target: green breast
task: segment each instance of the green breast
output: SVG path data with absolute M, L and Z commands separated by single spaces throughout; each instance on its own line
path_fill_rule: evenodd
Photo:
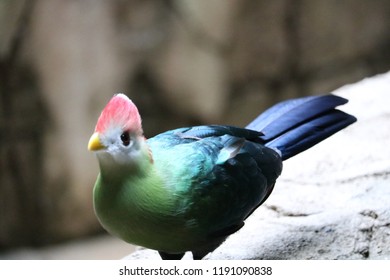
M 98 177 L 94 190 L 94 206 L 96 214 L 100 222 L 107 231 L 129 243 L 157 250 L 168 252 L 180 252 L 189 250 L 200 246 L 205 242 L 204 237 L 194 223 L 188 220 L 183 205 L 185 198 L 180 196 L 180 192 L 176 192 L 172 187 L 166 185 L 157 172 L 153 170 L 146 176 L 127 176 L 126 179 L 107 179 L 101 176 Z

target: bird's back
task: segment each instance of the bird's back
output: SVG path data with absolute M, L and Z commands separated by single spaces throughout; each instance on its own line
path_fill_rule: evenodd
M 177 211 L 178 215 L 184 215 L 186 225 L 199 234 L 210 239 L 214 238 L 225 237 L 242 227 L 244 221 L 269 195 L 277 178 L 281 174 L 282 162 L 278 153 L 262 144 L 258 137 L 261 133 L 244 129 L 226 126 L 198 126 L 200 127 L 184 128 L 166 132 L 148 140 L 156 167 L 164 181 L 167 188 L 178 198 Z

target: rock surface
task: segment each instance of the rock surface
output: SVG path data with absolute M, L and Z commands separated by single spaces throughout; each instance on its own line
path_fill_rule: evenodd
M 285 162 L 284 170 L 277 183 L 275 190 L 266 203 L 247 219 L 246 224 L 240 231 L 228 238 L 226 242 L 215 251 L 207 256 L 206 259 L 390 259 L 390 149 L 389 145 L 390 125 L 390 72 L 335 90 L 334 94 L 348 98 L 350 103 L 341 108 L 358 117 L 358 122 L 309 150 Z M 129 255 L 125 259 L 150 259 L 159 258 L 158 254 L 150 250 L 144 249 Z M 185 258 L 191 257 L 188 253 Z

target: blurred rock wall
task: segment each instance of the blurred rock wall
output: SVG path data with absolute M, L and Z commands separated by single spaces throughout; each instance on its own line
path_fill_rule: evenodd
M 114 92 L 126 92 L 136 103 L 142 113 L 146 137 L 173 127 L 203 123 L 220 123 L 243 126 L 265 108 L 280 100 L 293 97 L 330 91 L 340 86 L 390 69 L 390 2 L 386 0 L 298 0 L 294 1 L 284 0 L 168 0 L 164 1 L 136 0 L 1 0 L 0 5 L 0 239 L 0 249 L 23 245 L 40 245 L 97 232 L 101 230 L 93 213 L 91 192 L 98 169 L 94 156 L 87 151 L 86 146 L 100 111 Z

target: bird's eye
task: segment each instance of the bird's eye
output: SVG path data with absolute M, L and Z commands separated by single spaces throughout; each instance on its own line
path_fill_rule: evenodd
M 122 133 L 120 137 L 121 140 L 123 145 L 126 146 L 128 146 L 130 143 L 130 135 L 128 131 L 126 131 Z

